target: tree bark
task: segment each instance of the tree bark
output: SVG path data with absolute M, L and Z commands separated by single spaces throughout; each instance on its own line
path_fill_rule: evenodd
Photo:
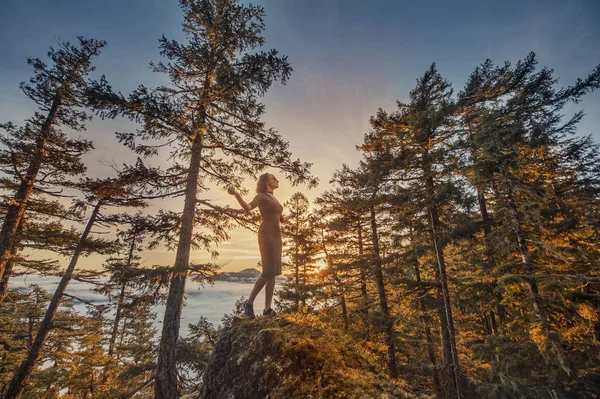
M 486 270 L 490 270 L 492 268 L 496 265 L 495 259 L 493 255 L 493 250 L 490 239 L 491 229 L 491 221 L 488 214 L 487 210 L 487 206 L 485 196 L 482 190 L 478 187 L 476 187 L 477 191 L 477 197 L 481 219 L 484 239 L 485 249 L 485 264 Z
M 300 216 L 296 215 L 295 220 L 295 233 L 294 237 L 295 245 L 294 266 L 295 288 L 296 291 L 295 296 L 295 311 L 300 311 L 300 299 L 301 295 L 300 290 L 301 292 L 299 277 L 299 267 L 300 269 L 299 260 L 299 245 L 298 241 L 299 229 L 299 217 Z
M 364 266 L 364 249 L 362 231 L 362 227 L 359 220 L 358 229 L 358 246 L 360 263 L 360 287 L 362 302 L 360 308 L 360 312 L 362 316 L 366 332 L 365 340 L 368 341 L 370 338 L 370 325 L 368 320 L 369 318 L 369 300 L 367 288 L 367 272 Z
M 440 226 L 439 213 L 437 206 L 434 201 L 435 196 L 434 183 L 431 170 L 428 165 L 424 165 L 423 169 L 425 173 L 425 187 L 429 203 L 428 210 L 429 233 L 437 264 L 436 276 L 439 282 L 438 296 L 441 298 L 440 308 L 438 309 L 441 325 L 444 370 L 446 375 L 446 385 L 447 389 L 446 394 L 448 398 L 461 398 L 461 380 L 453 319 L 450 296 L 447 281 L 447 277 L 444 253 L 443 248 L 438 245 L 437 230 Z
M 387 350 L 388 370 L 391 377 L 395 379 L 398 377 L 398 374 L 396 362 L 395 345 L 394 322 L 390 314 L 387 302 L 384 279 L 383 275 L 378 238 L 377 227 L 375 216 L 375 209 L 373 205 L 370 206 L 370 217 L 373 239 L 374 265 L 373 269 L 377 285 L 379 298 L 380 309 L 384 319 L 384 330 L 386 334 L 387 346 Z
M 0 283 L 0 305 L 8 294 L 8 283 L 13 271 L 15 258 L 18 252 L 17 246 L 13 246 L 10 253 L 10 257 L 7 263 L 1 278 Z
M 443 399 L 443 394 L 439 377 L 437 362 L 430 325 L 430 319 L 427 313 L 426 308 L 421 297 L 418 302 L 422 316 L 421 317 L 425 334 L 427 347 L 428 356 L 432 366 L 432 380 L 435 394 L 437 399 Z M 413 230 L 411 224 L 410 229 L 411 244 L 415 258 L 414 264 L 415 270 L 415 278 L 417 282 L 421 282 L 420 267 L 417 248 L 413 236 Z M 427 290 L 422 290 L 419 294 L 424 295 Z
M 109 358 L 104 370 L 103 376 L 102 385 L 106 384 L 109 379 L 113 364 L 116 364 L 113 360 L 114 350 L 116 346 L 116 343 L 119 332 L 119 324 L 121 320 L 121 315 L 125 302 L 126 282 L 124 278 L 121 284 L 121 289 L 119 295 L 110 339 L 107 354 Z M 129 250 L 127 262 L 125 268 L 130 269 L 135 249 L 136 239 L 136 235 L 134 234 L 131 239 L 131 244 Z
M 343 328 L 346 332 L 349 328 L 348 315 L 347 310 L 347 306 L 344 292 L 343 291 L 343 285 L 339 284 L 339 288 L 341 292 L 340 297 L 340 302 L 342 310 L 343 326 Z
M 69 283 L 81 253 L 85 247 L 88 236 L 102 206 L 102 201 L 98 201 L 82 234 L 68 266 L 58 286 L 41 323 L 35 339 L 28 353 L 27 357 L 21 364 L 14 374 L 9 384 L 5 394 L 4 399 L 19 399 L 35 366 L 48 335 L 52 327 L 52 323 L 63 295 Z
M 492 270 L 497 264 L 494 254 L 494 250 L 491 241 L 491 230 L 492 222 L 487 211 L 487 203 L 484 192 L 480 187 L 476 187 L 477 192 L 477 196 L 481 219 L 482 223 L 485 249 L 485 269 L 490 275 Z M 504 307 L 501 302 L 503 298 L 501 293 L 495 294 L 494 307 L 497 311 L 489 310 L 488 314 L 484 316 L 490 320 L 492 334 L 498 335 L 498 325 L 496 321 L 496 312 L 500 320 L 500 324 L 504 325 L 506 321 L 506 312 Z M 494 288 L 496 285 L 496 279 L 494 279 Z
M 534 277 L 535 271 L 535 266 L 531 260 L 525 232 L 523 229 L 514 198 L 511 185 L 508 182 L 507 187 L 507 194 L 506 196 L 508 208 L 516 235 L 520 253 L 524 269 L 525 275 Z M 532 277 L 528 281 L 530 295 L 532 300 L 534 313 L 540 321 L 545 321 L 545 316 L 543 310 L 537 282 Z
M 325 231 L 321 230 L 321 240 L 324 255 L 329 269 L 333 276 L 334 280 L 337 285 L 340 292 L 340 303 L 342 310 L 342 316 L 343 320 L 344 330 L 348 330 L 349 326 L 348 319 L 347 307 L 344 290 L 344 285 L 338 276 L 337 271 L 333 267 L 333 263 L 329 255 L 325 241 L 324 232 Z
M 176 360 L 176 348 L 179 332 L 181 314 L 184 298 L 186 278 L 188 272 L 197 198 L 197 187 L 201 161 L 202 141 L 202 135 L 198 132 L 192 143 L 190 164 L 186 184 L 185 199 L 175 263 L 173 270 L 163 323 L 155 381 L 155 399 L 176 399 L 178 395 Z
M 10 275 L 5 275 L 5 271 L 8 263 L 11 258 L 11 253 L 16 241 L 17 231 L 25 212 L 28 200 L 32 192 L 37 175 L 43 163 L 46 150 L 46 143 L 52 126 L 55 122 L 61 102 L 60 96 L 57 94 L 54 98 L 48 114 L 41 127 L 36 140 L 35 152 L 28 166 L 25 176 L 22 176 L 20 185 L 12 200 L 9 204 L 0 233 L 0 276 L 8 282 Z M 6 295 L 5 291 L 0 293 L 0 304 Z

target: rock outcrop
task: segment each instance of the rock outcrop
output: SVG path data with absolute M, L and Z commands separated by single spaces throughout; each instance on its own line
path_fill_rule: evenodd
M 279 399 L 298 398 L 307 399 L 336 398 L 379 399 L 408 397 L 383 372 L 374 358 L 341 332 L 332 329 L 311 316 L 286 315 L 271 319 L 261 317 L 251 320 L 234 317 L 231 323 L 225 327 L 210 359 L 204 378 L 204 385 L 197 399 Z

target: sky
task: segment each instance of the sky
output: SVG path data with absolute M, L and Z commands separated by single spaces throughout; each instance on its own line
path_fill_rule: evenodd
M 332 173 L 344 164 L 356 165 L 361 155 L 356 149 L 369 129 L 368 119 L 379 109 L 394 110 L 396 100 L 405 101 L 416 80 L 434 61 L 442 75 L 459 91 L 472 70 L 488 58 L 498 63 L 519 61 L 532 51 L 537 54 L 539 65 L 554 69 L 559 86 L 566 86 L 591 72 L 600 62 L 600 2 L 596 0 L 494 0 L 429 1 L 423 0 L 370 1 L 338 0 L 262 0 L 252 2 L 266 8 L 266 46 L 288 56 L 294 70 L 288 84 L 275 84 L 264 99 L 267 109 L 264 120 L 288 141 L 294 157 L 313 164 L 312 173 L 322 181 L 317 188 L 291 187 L 284 181 L 275 194 L 284 203 L 295 191 L 303 191 L 311 200 L 327 189 Z M 105 0 L 101 2 L 66 0 L 4 0 L 0 8 L 0 123 L 8 121 L 19 123 L 31 115 L 33 108 L 17 86 L 31 76 L 32 70 L 26 63 L 27 57 L 42 58 L 57 39 L 75 41 L 77 36 L 107 40 L 108 45 L 96 60 L 97 76 L 104 74 L 114 89 L 127 94 L 140 83 L 151 87 L 164 79 L 148 70 L 149 61 L 159 61 L 158 38 L 163 34 L 170 39 L 183 40 L 180 27 L 182 17 L 177 0 Z M 96 150 L 85 158 L 91 175 L 102 176 L 111 173 L 108 164 L 131 161 L 134 156 L 114 139 L 114 131 L 132 131 L 135 127 L 122 120 L 102 121 L 94 119 L 83 136 L 94 141 Z M 229 240 L 218 248 L 224 272 L 255 266 L 260 257 L 255 235 L 247 231 L 233 230 Z M 591 135 L 600 143 L 600 91 L 584 97 L 584 102 L 565 108 L 566 117 L 581 109 L 588 113 L 579 127 L 579 135 Z M 221 205 L 236 206 L 235 200 L 224 191 L 210 191 L 210 199 Z M 152 263 L 173 264 L 175 253 L 158 250 L 152 254 Z M 91 257 L 81 261 L 85 268 L 98 268 L 102 258 Z M 164 206 L 174 210 L 183 209 L 182 200 L 173 200 Z M 205 253 L 193 252 L 192 261 L 208 260 Z M 252 191 L 255 183 L 249 178 L 245 187 Z

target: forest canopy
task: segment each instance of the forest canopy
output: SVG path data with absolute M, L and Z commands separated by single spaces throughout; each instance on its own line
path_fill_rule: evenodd
M 274 169 L 292 184 L 310 187 L 327 180 L 328 187 L 314 200 L 298 190 L 282 205 L 294 216 L 282 226 L 286 278 L 276 296 L 277 308 L 304 331 L 313 324 L 362 349 L 407 396 L 445 398 L 600 398 L 600 146 L 577 130 L 585 112 L 567 113 L 600 86 L 600 67 L 564 86 L 550 67 L 540 66 L 534 52 L 515 62 L 486 60 L 474 66 L 465 82 L 450 82 L 433 63 L 391 109 L 374 109 L 363 142 L 355 144 L 361 158 L 357 165 L 341 164 L 332 176 L 313 176 L 310 163 L 295 159 L 287 137 L 265 124 L 263 97 L 274 84 L 284 85 L 293 73 L 289 59 L 274 49 L 264 50 L 265 11 L 261 6 L 245 5 L 236 0 L 181 0 L 183 39 L 159 38 L 159 61 L 150 65 L 164 83 L 153 87 L 142 83 L 125 95 L 94 67 L 107 42 L 80 37 L 53 45 L 45 57 L 27 60 L 33 75 L 19 86 L 31 105 L 31 116 L 22 124 L 1 120 L 0 155 L 0 398 L 172 398 L 199 391 L 212 352 L 224 330 L 239 316 L 241 303 L 216 327 L 203 317 L 189 325 L 189 336 L 179 337 L 187 279 L 210 285 L 219 275 L 218 250 L 234 228 L 257 230 L 259 217 L 214 201 L 208 194 L 234 187 L 246 195 L 242 182 Z M 99 178 L 86 165 L 95 143 L 79 136 L 94 115 L 104 124 L 113 119 L 131 122 L 135 130 L 97 139 L 119 143 L 132 152 L 135 162 L 115 166 L 113 175 Z M 53 293 L 34 285 L 24 289 L 13 286 L 15 276 L 37 274 L 61 279 Z M 94 284 L 94 292 L 108 299 L 101 306 L 69 294 L 68 285 L 73 280 Z M 79 258 L 92 254 L 104 258 L 101 271 L 78 268 Z M 173 263 L 154 266 L 150 255 L 160 247 L 173 252 Z M 214 261 L 197 263 L 190 259 L 193 251 L 209 252 Z M 156 326 L 156 308 L 166 308 L 159 332 Z M 88 313 L 75 312 L 75 302 L 87 303 Z M 41 250 L 55 254 L 44 260 L 34 254 Z M 166 205 L 179 203 L 179 212 Z

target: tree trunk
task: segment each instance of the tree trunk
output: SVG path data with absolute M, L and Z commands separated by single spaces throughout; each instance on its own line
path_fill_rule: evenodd
M 370 216 L 372 233 L 373 237 L 374 267 L 373 268 L 378 290 L 380 309 L 383 316 L 384 330 L 386 334 L 387 346 L 388 370 L 391 377 L 395 379 L 398 377 L 395 352 L 395 345 L 394 322 L 390 315 L 389 309 L 387 303 L 384 279 L 383 274 L 378 240 L 377 227 L 375 216 L 375 210 L 373 205 L 370 206 Z
M 506 198 L 509 212 L 511 216 L 513 227 L 517 236 L 517 240 L 524 269 L 525 275 L 534 277 L 535 272 L 535 268 L 531 260 L 524 230 L 523 230 L 510 183 L 507 183 L 507 193 Z M 545 321 L 545 317 L 543 311 L 537 283 L 533 278 L 528 279 L 530 294 L 532 300 L 534 313 L 540 321 Z
M 5 267 L 4 272 L 1 276 L 0 285 L 0 305 L 6 297 L 8 293 L 8 283 L 13 271 L 14 265 L 15 260 L 19 250 L 18 245 L 23 228 L 25 218 L 22 218 L 19 223 L 15 236 L 15 241 L 13 242 L 13 246 L 11 250 L 11 255 Z
M 485 269 L 490 275 L 492 270 L 497 264 L 494 254 L 494 250 L 491 241 L 491 231 L 492 221 L 489 216 L 487 210 L 487 203 L 484 192 L 480 187 L 476 187 L 477 191 L 477 196 L 481 219 L 482 223 L 485 248 Z M 497 335 L 498 331 L 496 319 L 496 313 L 498 314 L 501 324 L 504 325 L 506 321 L 506 314 L 505 309 L 501 302 L 503 298 L 500 292 L 496 294 L 493 307 L 497 310 L 496 311 L 490 310 L 486 317 L 489 317 L 492 328 L 492 333 Z M 494 277 L 494 289 L 496 285 L 496 280 Z
M 339 288 L 341 292 L 340 297 L 340 302 L 342 310 L 343 324 L 343 328 L 346 332 L 349 328 L 348 315 L 347 310 L 347 306 L 344 292 L 343 291 L 343 286 L 340 282 Z
M 102 380 L 101 385 L 105 385 L 110 381 L 113 367 L 117 363 L 113 357 L 117 339 L 119 331 L 119 324 L 121 320 L 121 314 L 124 303 L 124 298 L 126 286 L 126 282 L 121 282 L 121 289 L 118 300 L 117 307 L 114 319 L 107 353 L 108 359 L 103 372 Z
M 52 323 L 62 297 L 70 281 L 80 255 L 85 247 L 88 236 L 102 206 L 102 201 L 99 201 L 96 205 L 74 252 L 70 262 L 58 286 L 41 323 L 35 339 L 28 353 L 27 357 L 21 364 L 13 376 L 3 399 L 19 399 L 35 366 L 48 335 L 52 327 Z
M 367 288 L 367 272 L 364 263 L 364 249 L 362 231 L 362 227 L 359 220 L 358 229 L 358 245 L 360 264 L 360 287 L 362 302 L 360 307 L 360 311 L 364 323 L 364 327 L 366 331 L 366 335 L 365 339 L 367 342 L 370 338 L 370 325 L 368 320 L 369 318 L 369 300 Z
M 117 304 L 116 314 L 113 323 L 113 327 L 111 332 L 111 336 L 109 341 L 109 345 L 107 353 L 109 357 L 112 357 L 116 345 L 116 341 L 118 334 L 119 328 L 119 324 L 121 319 L 121 315 L 124 304 L 124 299 L 126 287 L 126 282 L 121 282 L 121 288 Z
M 1 278 L 0 283 L 0 305 L 8 294 L 8 283 L 14 267 L 14 261 L 17 254 L 18 250 L 17 246 L 13 246 L 10 253 L 10 257 L 7 263 Z
M 340 292 L 340 303 L 342 310 L 342 316 L 343 320 L 344 330 L 348 330 L 349 326 L 348 320 L 347 307 L 344 290 L 344 285 L 337 275 L 337 271 L 334 269 L 333 264 L 329 255 L 325 241 L 324 232 L 325 231 L 321 230 L 321 236 L 323 252 L 329 269 L 333 276 L 334 280 L 337 285 Z
M 296 215 L 295 220 L 295 233 L 294 237 L 295 245 L 294 265 L 295 281 L 295 306 L 294 310 L 299 312 L 300 308 L 300 299 L 301 295 L 300 292 L 299 271 L 300 266 L 298 261 L 299 257 L 299 245 L 298 241 L 299 229 L 299 217 L 300 216 Z
M 301 286 L 301 297 L 302 307 L 304 311 L 307 311 L 307 301 L 306 303 L 307 295 L 307 278 L 306 263 L 304 263 L 303 266 L 303 282 Z
M 175 263 L 165 310 L 155 381 L 155 399 L 176 399 L 178 395 L 176 360 L 176 347 L 179 334 L 180 320 L 184 298 L 186 278 L 189 268 L 189 262 L 193 231 L 197 197 L 197 186 L 201 161 L 202 141 L 202 135 L 198 132 L 192 143 L 190 164 L 186 184 L 185 199 Z
M 438 310 L 440 316 L 442 339 L 444 369 L 446 376 L 446 385 L 447 389 L 446 393 L 448 398 L 461 398 L 461 380 L 453 319 L 450 296 L 447 281 L 447 277 L 444 253 L 442 248 L 438 245 L 437 234 L 437 230 L 440 225 L 439 215 L 437 206 L 434 201 L 435 197 L 434 182 L 429 165 L 424 165 L 423 168 L 425 176 L 425 186 L 429 203 L 428 210 L 429 231 L 432 247 L 434 250 L 437 263 L 436 277 L 438 278 L 439 284 L 438 295 L 441 300 L 440 307 Z
M 56 119 L 59 107 L 61 104 L 60 98 L 57 94 L 53 100 L 52 105 L 36 139 L 35 153 L 29 164 L 25 176 L 21 177 L 21 182 L 18 189 L 8 207 L 0 233 L 0 276 L 8 282 L 10 275 L 5 275 L 5 270 L 10 259 L 12 250 L 16 242 L 16 237 L 18 228 L 24 215 L 28 200 L 32 192 L 37 175 L 43 163 L 47 138 Z M 0 304 L 7 294 L 0 292 Z
M 427 313 L 422 297 L 426 292 L 426 290 L 420 290 L 421 297 L 418 302 L 424 329 L 426 340 L 428 356 L 432 366 L 432 379 L 436 398 L 443 399 L 443 394 L 439 377 L 436 357 L 430 325 L 430 319 Z M 412 224 L 410 230 L 411 245 L 414 253 L 415 259 L 414 263 L 415 271 L 415 278 L 417 282 L 421 282 L 420 267 L 417 248 L 413 236 Z
M 485 267 L 488 272 L 492 268 L 497 264 L 493 255 L 494 251 L 490 241 L 491 227 L 491 221 L 488 214 L 487 210 L 487 206 L 485 196 L 482 190 L 477 186 L 477 197 L 480 213 L 482 224 L 484 240 L 485 248 Z
M 123 279 L 117 303 L 117 308 L 116 310 L 107 353 L 108 357 L 108 361 L 105 367 L 103 374 L 102 385 L 106 384 L 110 378 L 112 367 L 116 362 L 113 361 L 113 356 L 119 331 L 119 324 L 121 320 L 121 314 L 125 302 L 126 280 Z M 135 249 L 136 237 L 135 233 L 132 237 L 126 265 L 126 269 L 130 269 Z

